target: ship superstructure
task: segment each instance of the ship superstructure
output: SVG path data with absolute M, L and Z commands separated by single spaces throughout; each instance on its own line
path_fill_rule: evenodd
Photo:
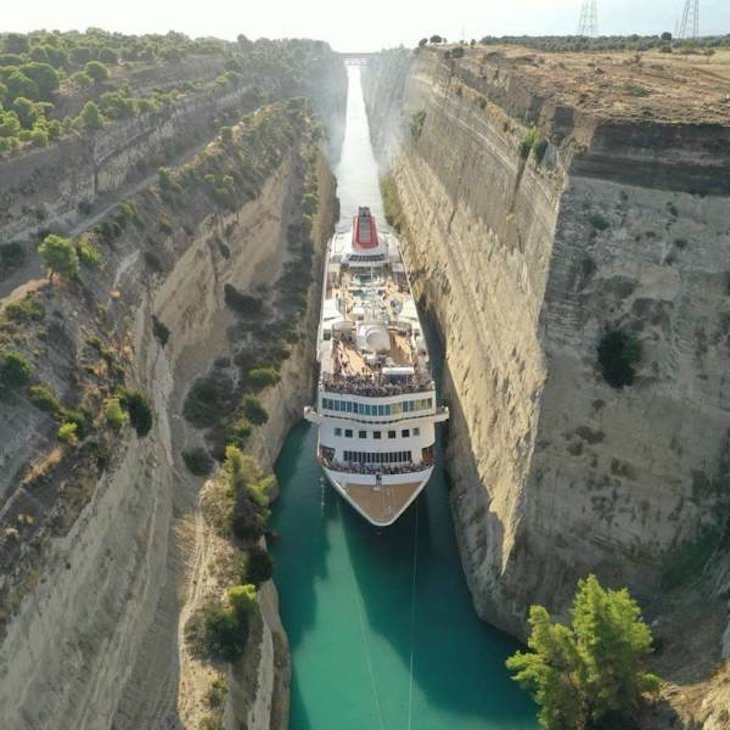
M 396 236 L 379 230 L 369 208 L 361 207 L 348 230 L 338 232 L 329 243 L 326 256 L 321 317 L 318 333 L 318 353 L 320 376 L 316 406 L 305 409 L 305 418 L 319 425 L 318 459 L 328 479 L 343 497 L 372 524 L 383 527 L 394 523 L 423 490 L 434 468 L 435 423 L 448 419 L 448 408 L 438 406 L 427 346 Z

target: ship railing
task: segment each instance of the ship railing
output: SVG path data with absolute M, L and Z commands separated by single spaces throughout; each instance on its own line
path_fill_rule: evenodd
M 378 475 L 393 475 L 406 474 L 426 471 L 434 465 L 426 462 L 418 464 L 414 463 L 394 464 L 365 464 L 358 462 L 338 462 L 319 457 L 319 460 L 322 466 L 333 471 L 377 476 Z

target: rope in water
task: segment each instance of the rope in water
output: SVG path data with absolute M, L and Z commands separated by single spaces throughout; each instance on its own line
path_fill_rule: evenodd
M 354 597 L 356 602 L 360 629 L 366 657 L 366 661 L 372 687 L 378 720 L 381 730 L 385 730 L 385 726 L 378 692 L 375 677 L 365 625 L 364 613 L 352 565 L 348 560 L 350 568 L 350 575 L 353 586 Z M 342 519 L 340 499 L 336 499 L 339 520 L 342 524 Z
M 410 642 L 411 646 L 409 668 L 409 689 L 408 712 L 408 730 L 411 730 L 413 719 L 413 696 L 414 674 L 415 645 L 416 593 L 417 566 L 419 526 L 419 501 L 417 500 L 415 505 L 416 515 L 415 519 L 414 536 L 413 562 L 411 595 L 411 623 Z

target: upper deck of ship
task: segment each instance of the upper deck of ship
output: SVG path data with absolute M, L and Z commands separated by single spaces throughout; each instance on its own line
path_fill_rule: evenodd
M 330 392 L 343 392 L 373 397 L 389 396 L 432 389 L 433 385 L 426 344 L 396 238 L 391 233 L 378 231 L 375 220 L 366 208 L 360 208 L 351 228 L 336 234 L 330 244 L 326 265 L 321 322 L 319 333 L 319 357 L 321 365 L 321 387 Z

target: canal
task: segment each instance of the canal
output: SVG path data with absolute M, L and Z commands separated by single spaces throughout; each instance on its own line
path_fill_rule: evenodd
M 530 699 L 510 678 L 503 661 L 518 647 L 510 638 L 477 620 L 459 561 L 448 502 L 446 475 L 442 466 L 436 469 L 427 489 L 395 526 L 376 531 L 350 509 L 325 482 L 315 459 L 317 427 L 301 422 L 290 433 L 275 467 L 282 494 L 274 509 L 273 526 L 280 536 L 273 549 L 282 618 L 289 637 L 293 668 L 290 729 L 299 730 L 535 730 L 535 709 Z M 369 204 L 375 215 L 382 219 L 376 164 L 371 148 L 358 68 L 350 67 L 346 136 L 337 174 L 343 221 L 350 218 L 358 205 Z M 433 335 L 430 339 L 438 379 L 439 344 Z M 443 455 L 439 441 L 436 454 Z

